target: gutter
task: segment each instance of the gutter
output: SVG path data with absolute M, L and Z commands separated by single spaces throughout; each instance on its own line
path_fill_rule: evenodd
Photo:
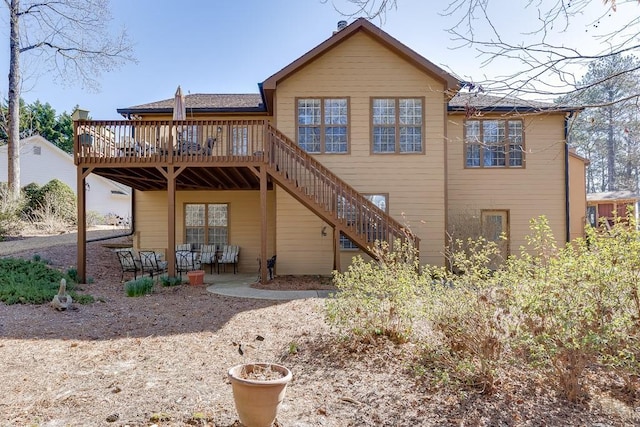
M 565 234 L 566 243 L 570 243 L 570 209 L 569 182 L 570 178 L 569 167 L 569 144 L 568 140 L 569 130 L 569 120 L 574 116 L 575 111 L 570 111 L 565 115 L 564 130 L 564 134 L 565 144 L 564 149 L 565 159 L 565 218 L 566 236 Z
M 132 187 L 131 200 L 131 218 L 130 231 L 126 233 L 110 236 L 88 239 L 85 243 L 95 242 L 113 239 L 117 238 L 126 237 L 133 235 L 135 231 L 135 208 L 134 210 L 135 202 L 135 191 Z

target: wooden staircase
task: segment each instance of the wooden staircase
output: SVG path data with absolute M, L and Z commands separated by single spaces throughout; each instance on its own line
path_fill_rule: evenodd
M 372 249 L 375 240 L 386 241 L 393 245 L 397 238 L 403 241 L 410 238 L 417 249 L 420 240 L 402 224 L 395 220 L 306 152 L 286 136 L 270 125 L 267 125 L 265 143 L 265 159 L 268 174 L 286 191 L 321 218 L 347 237 L 365 252 L 374 257 Z

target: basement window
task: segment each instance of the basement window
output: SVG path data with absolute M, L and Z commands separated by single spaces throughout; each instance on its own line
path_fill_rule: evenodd
M 338 218 L 346 218 L 346 222 L 348 226 L 357 226 L 358 222 L 358 217 L 355 207 L 348 204 L 343 197 L 338 199 Z M 388 213 L 388 194 L 364 194 L 365 197 L 386 213 Z M 341 233 L 340 236 L 340 248 L 344 250 L 355 250 L 359 249 L 357 245 Z M 373 232 L 369 224 L 361 224 L 360 227 L 365 227 L 370 229 L 370 232 Z

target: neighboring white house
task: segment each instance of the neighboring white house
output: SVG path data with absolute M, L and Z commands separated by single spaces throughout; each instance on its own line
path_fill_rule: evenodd
M 32 183 L 43 185 L 55 178 L 65 183 L 77 194 L 77 170 L 71 155 L 65 152 L 41 136 L 37 135 L 21 140 L 20 155 L 20 181 L 22 186 Z M 131 214 L 131 188 L 127 187 L 97 175 L 91 174 L 86 178 L 86 212 L 94 211 L 104 216 L 119 216 L 129 222 Z M 0 148 L 0 181 L 6 182 L 8 174 L 8 163 L 7 146 L 3 144 Z

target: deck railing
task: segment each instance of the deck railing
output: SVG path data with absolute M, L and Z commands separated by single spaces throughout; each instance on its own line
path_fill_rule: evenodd
M 264 148 L 264 136 L 266 120 L 235 120 L 135 121 L 86 121 L 75 121 L 75 163 L 138 163 L 149 162 L 204 161 L 215 157 L 217 161 L 240 161 L 256 158 L 262 159 Z

